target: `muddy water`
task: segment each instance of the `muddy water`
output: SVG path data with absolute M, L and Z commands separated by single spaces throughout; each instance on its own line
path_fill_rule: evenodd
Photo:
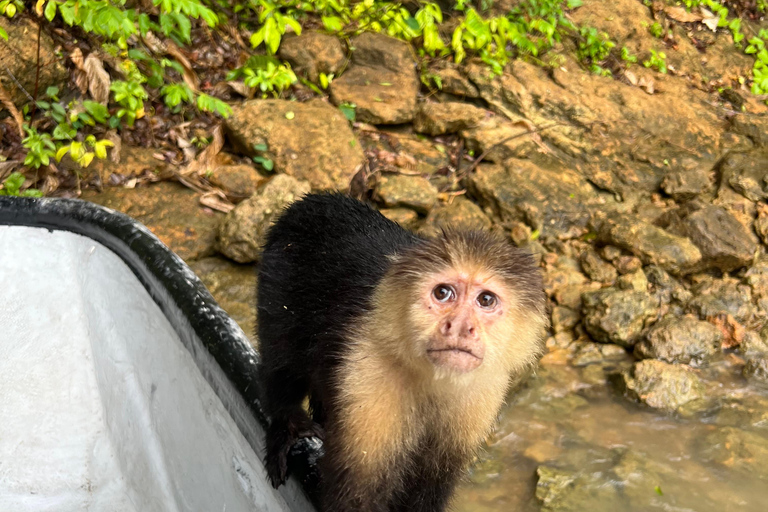
M 612 393 L 601 379 L 604 372 L 599 366 L 581 368 L 553 365 L 544 368 L 521 390 L 515 393 L 502 413 L 499 427 L 475 466 L 468 480 L 458 491 L 454 506 L 456 512 L 565 510 L 596 512 L 663 510 L 668 511 L 727 511 L 766 512 L 768 506 L 768 393 L 750 387 L 726 368 L 711 370 L 719 373 L 716 405 L 689 418 L 674 417 L 642 407 Z M 717 437 L 720 431 L 749 435 L 745 443 L 734 443 L 734 437 Z

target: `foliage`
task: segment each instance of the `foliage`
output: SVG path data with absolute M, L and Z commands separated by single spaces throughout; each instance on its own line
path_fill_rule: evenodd
M 753 80 L 751 88 L 752 93 L 758 95 L 768 94 L 768 52 L 765 41 L 768 40 L 768 29 L 761 29 L 757 36 L 752 38 L 748 42 L 749 44 L 745 50 L 745 53 L 754 55 L 755 61 L 753 68 Z
M 101 159 L 106 159 L 107 155 L 107 148 L 115 146 L 110 140 L 97 140 L 95 136 L 89 134 L 83 142 L 73 141 L 70 144 L 61 146 L 56 153 L 56 160 L 59 161 L 69 152 L 71 159 L 83 168 L 88 167 L 95 156 Z
M 25 176 L 18 172 L 12 172 L 0 185 L 0 196 L 10 196 L 33 197 L 42 197 L 42 192 L 33 188 L 29 188 L 25 190 L 21 190 L 26 180 Z
M 656 52 L 655 50 L 651 50 L 651 55 L 647 60 L 643 61 L 643 65 L 647 68 L 653 68 L 662 73 L 667 73 L 666 54 L 663 52 Z
M 52 158 L 55 154 L 56 147 L 48 133 L 38 133 L 35 128 L 25 125 L 24 129 L 28 136 L 22 140 L 22 146 L 28 150 L 27 155 L 23 164 L 37 169 L 43 165 L 49 165 L 51 156 Z
M 649 26 L 649 31 L 652 36 L 656 38 L 662 38 L 664 34 L 664 30 L 661 24 L 657 22 L 655 22 Z
M 262 154 L 252 157 L 253 161 L 260 164 L 266 171 L 272 171 L 274 168 L 274 164 L 273 160 L 266 156 L 262 156 L 267 152 L 268 148 L 266 144 L 254 144 L 253 146 L 254 150 Z
M 256 55 L 249 58 L 243 66 L 229 72 L 226 78 L 228 80 L 237 80 L 242 78 L 246 86 L 251 87 L 258 87 L 263 93 L 272 92 L 274 96 L 277 96 L 297 81 L 297 77 L 288 64 L 283 64 L 278 60 L 273 57 Z M 323 88 L 327 88 L 327 84 Z
M 621 48 L 620 55 L 621 59 L 626 62 L 628 67 L 633 63 L 637 63 L 637 57 L 631 53 L 631 51 L 625 46 Z
M 615 47 L 615 43 L 610 40 L 607 34 L 598 32 L 595 28 L 587 27 L 582 27 L 579 32 L 582 39 L 579 41 L 577 53 L 579 59 L 587 63 L 591 71 L 598 74 L 608 75 L 612 73 L 608 70 L 598 65 L 608 57 L 612 48 Z

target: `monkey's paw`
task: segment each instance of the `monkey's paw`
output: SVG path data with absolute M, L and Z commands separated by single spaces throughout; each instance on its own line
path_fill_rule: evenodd
M 277 488 L 285 482 L 288 472 L 288 456 L 291 450 L 300 439 L 314 437 L 324 440 L 325 432 L 321 425 L 312 420 L 302 411 L 280 418 L 275 418 L 267 431 L 267 452 L 265 462 L 267 472 L 273 487 Z

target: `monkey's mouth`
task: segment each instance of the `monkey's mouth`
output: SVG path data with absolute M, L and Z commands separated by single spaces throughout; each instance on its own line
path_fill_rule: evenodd
M 483 359 L 467 348 L 459 347 L 445 347 L 447 348 L 431 349 L 427 349 L 427 355 L 431 362 L 436 366 L 442 367 L 463 373 L 471 371 L 478 367 L 482 363 Z

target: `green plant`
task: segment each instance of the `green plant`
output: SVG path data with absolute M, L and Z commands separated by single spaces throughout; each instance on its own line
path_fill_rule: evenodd
M 107 159 L 107 147 L 113 147 L 115 144 L 108 140 L 98 140 L 92 135 L 88 135 L 83 142 L 73 141 L 70 144 L 61 146 L 56 153 L 56 160 L 59 161 L 69 152 L 70 156 L 79 166 L 84 168 L 89 166 L 95 156 L 100 159 Z
M 620 55 L 621 59 L 627 63 L 627 67 L 633 63 L 637 63 L 637 57 L 631 53 L 631 51 L 625 46 L 621 48 Z
M 664 30 L 662 25 L 659 22 L 655 22 L 649 26 L 649 31 L 652 36 L 656 38 L 662 38 L 664 34 Z
M 28 188 L 25 190 L 21 190 L 26 180 L 25 176 L 18 172 L 12 172 L 0 185 L 0 196 L 40 197 L 43 195 L 41 191 L 33 188 Z
M 647 60 L 643 61 L 643 65 L 647 68 L 653 68 L 662 73 L 667 73 L 666 54 L 663 52 L 656 52 L 655 50 L 651 50 L 651 55 Z
M 273 160 L 266 156 L 262 156 L 268 151 L 268 146 L 265 144 L 254 144 L 253 146 L 254 150 L 262 154 L 252 157 L 253 161 L 260 164 L 265 170 L 270 171 L 274 170 L 274 164 Z
M 597 29 L 589 27 L 582 27 L 579 31 L 581 38 L 578 44 L 577 56 L 582 62 L 586 63 L 591 71 L 596 74 L 609 75 L 610 71 L 604 68 L 600 65 L 610 54 L 611 49 L 615 47 L 615 43 L 609 39 L 607 34 L 598 32 Z
M 339 105 L 339 108 L 341 111 L 350 122 L 354 122 L 356 118 L 356 105 L 352 103 L 344 102 Z
M 229 72 L 226 79 L 231 80 L 243 79 L 246 86 L 259 88 L 263 93 L 271 92 L 276 96 L 297 81 L 297 77 L 288 64 L 283 64 L 274 57 L 257 55 L 249 58 L 243 66 Z
M 56 147 L 50 135 L 46 133 L 38 133 L 35 128 L 25 125 L 24 128 L 28 136 L 22 140 L 23 147 L 27 149 L 27 154 L 24 161 L 24 165 L 36 168 L 49 165 L 51 157 L 55 156 Z
M 146 91 L 142 85 L 135 81 L 113 81 L 109 89 L 114 93 L 114 99 L 120 106 L 116 114 L 117 119 L 125 118 L 131 127 L 136 119 L 144 116 L 144 107 L 143 100 L 147 99 L 148 95 Z
M 0 0 L 0 14 L 4 15 L 9 18 L 13 18 L 17 13 L 24 10 L 24 3 L 20 0 Z

